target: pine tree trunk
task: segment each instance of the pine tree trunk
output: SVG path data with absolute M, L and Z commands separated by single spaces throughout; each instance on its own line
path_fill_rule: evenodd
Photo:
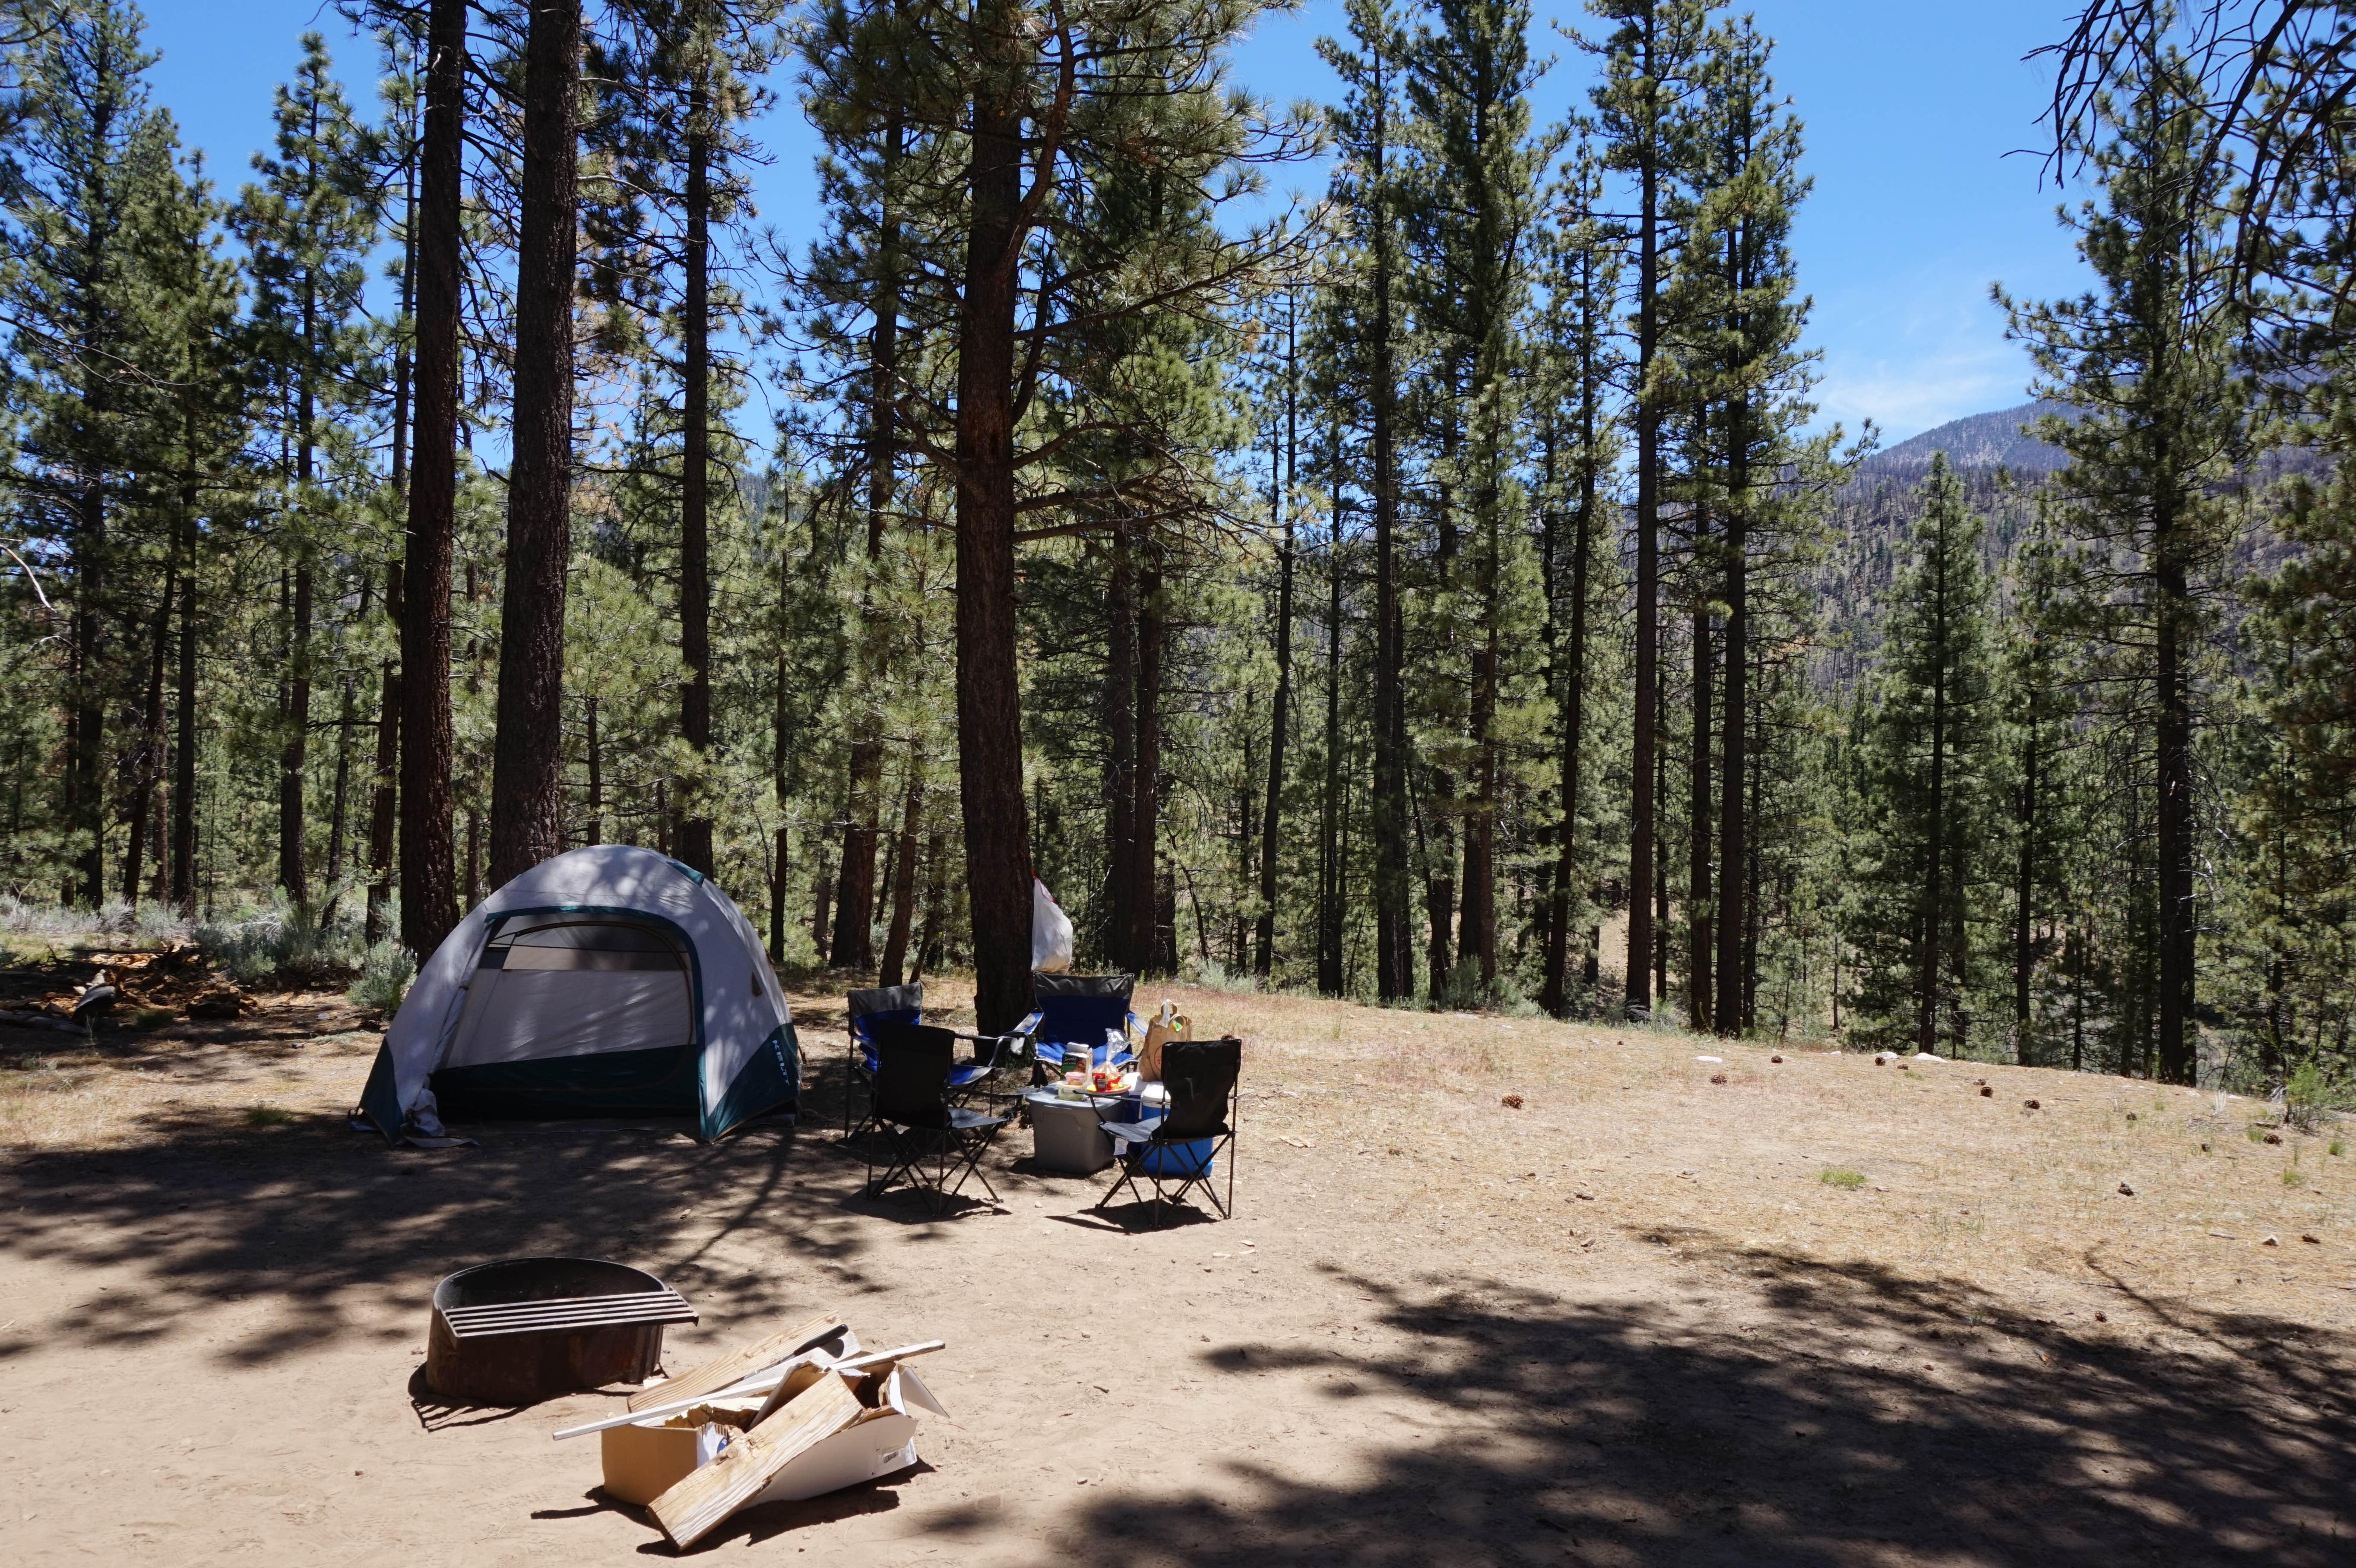
M 686 141 L 682 422 L 680 615 L 681 657 L 688 676 L 681 688 L 681 733 L 686 745 L 700 760 L 709 752 L 712 721 L 712 654 L 710 639 L 709 475 L 711 358 L 709 272 L 711 104 L 701 65 L 690 101 Z M 701 804 L 680 826 L 680 859 L 708 877 L 714 871 L 713 824 Z
M 1945 893 L 1946 805 L 1945 787 L 1948 650 L 1953 633 L 1948 609 L 1947 578 L 1949 545 L 1943 521 L 1941 536 L 1933 548 L 1938 552 L 1934 591 L 1935 632 L 1939 652 L 1933 681 L 1932 754 L 1928 805 L 1928 843 L 1924 902 L 1921 919 L 1920 988 L 1916 1033 L 1918 1051 L 1931 1051 L 1935 1045 L 1942 928 L 1944 915 Z
M 192 431 L 188 448 L 190 469 L 183 475 L 177 518 L 179 603 L 175 711 L 177 736 L 172 800 L 170 900 L 183 918 L 194 919 L 196 912 L 196 829 L 198 632 L 197 627 L 196 519 L 197 501 Z
M 1657 723 L 1659 412 L 1652 398 L 1640 391 L 1633 403 L 1636 465 L 1633 688 L 1631 772 L 1629 930 L 1625 1007 L 1632 1019 L 1650 1014 L 1649 968 L 1655 944 L 1654 914 L 1644 891 L 1651 878 L 1655 848 L 1655 761 Z M 1640 389 L 1646 384 L 1657 346 L 1657 292 L 1659 278 L 1659 149 L 1649 134 L 1638 148 L 1637 315 L 1635 380 Z
M 970 207 L 957 336 L 956 463 L 957 682 L 961 796 L 980 1032 L 997 1033 L 1011 1029 L 1029 1008 L 1033 871 L 1023 785 L 1015 592 L 1015 492 L 1013 406 L 1025 105 L 1018 69 L 1001 57 L 1022 48 L 1011 0 L 983 0 L 974 22 L 980 67 L 968 133 Z
M 2196 928 L 2194 893 L 2191 725 L 2182 644 L 2189 606 L 2187 576 L 2169 519 L 2164 516 L 2158 532 L 2157 717 L 2158 939 L 2157 1076 L 2165 1083 L 2194 1083 L 2197 1069 L 2195 1000 Z
M 1320 871 L 1318 920 L 1318 984 L 1321 994 L 1334 997 L 1344 992 L 1343 816 L 1344 801 L 1341 723 L 1342 632 L 1344 608 L 1343 503 L 1340 489 L 1340 444 L 1338 429 L 1334 433 L 1331 529 L 1327 557 L 1329 597 L 1327 625 L 1323 773 L 1320 830 Z
M 1291 708 L 1293 598 L 1296 563 L 1292 496 L 1297 478 L 1297 366 L 1292 326 L 1289 320 L 1288 330 L 1284 493 L 1280 498 L 1281 535 L 1276 640 L 1277 682 L 1273 698 L 1267 793 L 1264 807 L 1258 889 L 1261 906 L 1256 935 L 1255 974 L 1265 982 L 1273 971 L 1285 761 Z
M 1117 527 L 1113 539 L 1108 589 L 1108 652 L 1105 706 L 1108 754 L 1105 785 L 1109 839 L 1104 942 L 1100 944 L 1107 960 L 1117 968 L 1128 965 L 1134 923 L 1131 912 L 1136 891 L 1136 792 L 1137 618 L 1130 538 L 1126 527 Z
M 381 661 L 378 743 L 368 854 L 370 875 L 364 921 L 364 941 L 372 945 L 381 938 L 393 883 L 394 836 L 397 825 L 401 719 L 402 701 L 398 659 Z M 398 339 L 393 362 L 390 481 L 396 497 L 408 497 L 412 375 L 411 343 L 406 337 Z M 412 316 L 415 305 L 417 193 L 417 155 L 413 141 L 404 163 L 404 198 L 400 305 L 404 321 Z M 398 646 L 402 636 L 403 561 L 398 555 L 387 566 L 385 606 Z
M 1387 64 L 1378 45 L 1371 50 L 1373 128 L 1370 182 L 1373 192 L 1371 284 L 1374 304 L 1370 347 L 1369 432 L 1372 446 L 1376 640 L 1374 700 L 1373 797 L 1377 994 L 1384 1002 L 1401 999 L 1414 994 L 1408 841 L 1409 769 L 1404 685 L 1404 630 L 1398 561 L 1397 379 L 1393 318 L 1394 258 L 1387 197 Z
M 1718 984 L 1721 998 L 1750 992 L 1751 986 L 1740 930 L 1749 923 L 1736 920 L 1736 912 L 1748 908 L 1747 743 L 1750 721 L 1747 678 L 1749 668 L 1747 524 L 1749 494 L 1746 471 L 1739 465 L 1724 533 L 1726 620 L 1722 634 L 1724 682 L 1719 816 Z M 1721 1004 L 1714 1021 L 1719 1036 L 1735 1039 L 1742 1028 L 1739 1012 Z M 1739 404 L 1732 437 L 1738 453 L 1747 437 Z
M 1137 730 L 1137 755 L 1130 817 L 1134 842 L 1128 901 L 1131 927 L 1120 966 L 1140 976 L 1155 969 L 1155 947 L 1162 721 L 1160 698 L 1165 633 L 1161 603 L 1162 579 L 1158 560 L 1151 557 L 1139 580 Z
M 466 0 L 432 0 L 429 15 L 417 228 L 415 472 L 410 492 L 402 635 L 400 838 L 402 943 L 422 963 L 434 953 L 458 918 L 453 878 L 451 760 L 453 734 L 448 683 L 461 296 L 461 155 L 464 126 Z
M 308 904 L 305 792 L 311 699 L 310 647 L 316 575 L 306 549 L 298 556 L 293 577 L 289 630 L 287 697 L 283 720 L 285 727 L 280 759 L 278 816 L 279 848 L 278 883 L 298 907 Z M 303 466 L 309 466 L 306 450 Z
M 327 872 L 328 893 L 321 923 L 332 921 L 342 890 L 350 778 L 356 720 L 356 700 L 351 678 L 347 675 L 341 678 L 337 724 L 338 741 L 330 805 L 329 842 Z
M 1582 400 L 1582 455 L 1580 495 L 1574 521 L 1570 573 L 1570 618 L 1563 702 L 1559 776 L 1561 823 L 1558 832 L 1541 1004 L 1546 1012 L 1557 1017 L 1568 1016 L 1569 940 L 1579 857 L 1576 831 L 1580 802 L 1588 632 L 1588 582 L 1595 500 L 1595 466 L 1590 455 L 1593 451 L 1592 399 Z M 1584 976 L 1592 985 L 1593 974 Z
M 878 984 L 890 987 L 902 984 L 914 915 L 918 837 L 920 827 L 921 796 L 920 759 L 912 752 L 901 829 L 894 859 L 892 911 Z
M 512 417 L 513 459 L 509 491 L 492 795 L 490 880 L 498 887 L 562 849 L 562 696 L 566 571 L 569 564 L 574 376 L 573 322 L 576 258 L 580 0 L 531 0 L 526 46 Z
M 593 693 L 584 698 L 584 743 L 587 781 L 587 818 L 584 840 L 587 845 L 603 843 L 603 815 L 604 802 L 601 741 L 598 720 L 598 698 Z
M 2017 827 L 2016 904 L 2013 933 L 2015 1062 L 2028 1065 L 2031 1015 L 2031 987 L 2034 965 L 2032 931 L 2035 856 L 2039 805 L 2040 755 L 2038 721 L 2033 709 L 2022 740 L 2022 779 L 2018 792 Z
M 1688 776 L 1688 869 L 1687 954 L 1689 1027 L 1697 1032 L 1710 1029 L 1714 1018 L 1712 888 L 1711 710 L 1713 702 L 1713 638 L 1706 604 L 1692 616 L 1692 721 Z
M 129 819 L 122 897 L 135 907 L 140 894 L 139 883 L 150 810 L 160 784 L 164 745 L 164 691 L 174 583 L 172 565 L 167 561 L 163 590 L 159 597 L 152 633 L 149 678 L 143 710 L 143 732 Z

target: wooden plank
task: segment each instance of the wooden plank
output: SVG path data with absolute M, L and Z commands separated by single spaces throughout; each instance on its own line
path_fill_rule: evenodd
M 765 1489 L 769 1481 L 797 1457 L 855 1421 L 864 1411 L 843 1377 L 830 1374 L 794 1398 L 777 1414 L 731 1443 L 712 1462 L 693 1471 L 655 1499 L 649 1509 L 674 1545 L 684 1550 Z
M 628 1408 L 637 1413 L 658 1403 L 669 1404 L 724 1390 L 751 1375 L 792 1359 L 843 1328 L 842 1320 L 831 1314 L 820 1314 L 806 1322 L 727 1353 L 701 1364 L 683 1375 L 630 1395 Z

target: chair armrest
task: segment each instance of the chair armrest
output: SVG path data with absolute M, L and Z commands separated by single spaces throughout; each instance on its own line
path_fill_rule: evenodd
M 1033 1034 L 1044 1020 L 1044 1010 L 1034 1009 L 1009 1032 L 1011 1038 L 1026 1038 Z

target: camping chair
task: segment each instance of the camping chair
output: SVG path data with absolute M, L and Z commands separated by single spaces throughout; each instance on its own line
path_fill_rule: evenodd
M 950 1080 L 957 1036 L 948 1029 L 905 1023 L 885 1023 L 876 1029 L 877 1068 L 872 1119 L 894 1142 L 882 1179 L 875 1179 L 873 1159 L 869 1160 L 868 1196 L 881 1196 L 900 1178 L 916 1189 L 930 1192 L 933 1210 L 938 1213 L 969 1177 L 978 1175 L 994 1205 L 1000 1199 L 978 1164 L 1008 1118 L 951 1104 Z
M 877 1072 L 875 1032 L 881 1025 L 922 1023 L 923 987 L 919 984 L 852 990 L 847 994 L 849 1050 L 845 1084 L 844 1136 L 846 1141 L 872 1129 L 874 1122 L 874 1086 Z M 854 1124 L 851 1114 L 852 1088 L 863 1084 L 869 1098 L 869 1113 Z
M 1136 1059 L 1127 1048 L 1106 1044 L 1107 1032 L 1117 1029 L 1126 1034 L 1139 1025 L 1130 1007 L 1135 978 L 1128 974 L 1098 976 L 1033 973 L 1034 1009 L 1015 1027 L 1012 1039 L 1030 1044 L 1034 1063 L 1033 1083 L 1044 1083 L 1051 1073 L 1063 1072 L 1066 1055 L 1086 1048 L 1086 1059 L 1090 1066 L 1126 1066 Z
M 1162 1081 L 1169 1093 L 1168 1113 L 1158 1121 L 1106 1124 L 1103 1130 L 1116 1140 L 1119 1174 L 1095 1208 L 1101 1211 L 1124 1187 L 1140 1203 L 1145 1200 L 1136 1183 L 1141 1175 L 1153 1188 L 1153 1223 L 1161 1226 L 1165 1202 L 1183 1201 L 1189 1189 L 1198 1188 L 1222 1219 L 1231 1217 L 1234 1194 L 1234 1157 L 1241 1041 L 1232 1037 L 1215 1040 L 1172 1040 L 1162 1047 Z M 1222 1202 L 1212 1183 L 1221 1153 L 1227 1157 L 1226 1202 Z

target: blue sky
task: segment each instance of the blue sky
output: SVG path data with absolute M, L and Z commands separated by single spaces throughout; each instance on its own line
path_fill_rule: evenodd
M 2027 366 L 1987 295 L 1991 281 L 2030 297 L 2077 290 L 2083 276 L 2052 213 L 2060 194 L 2040 181 L 2037 123 L 2049 85 L 2041 65 L 2021 58 L 2064 29 L 2072 0 L 1980 0 L 1969 6 L 1838 0 L 1761 0 L 1753 15 L 1777 43 L 1774 73 L 1807 125 L 1807 168 L 1815 184 L 1794 233 L 1803 283 L 1816 302 L 1808 341 L 1823 355 L 1818 397 L 1825 417 L 1850 427 L 1869 417 L 1894 441 L 1949 419 L 2023 401 Z M 271 88 L 291 73 L 305 27 L 325 31 L 354 96 L 365 101 L 375 62 L 320 0 L 148 0 L 149 42 L 164 57 L 153 73 L 158 100 L 170 108 L 223 188 L 234 188 L 268 137 Z M 1341 0 L 1321 0 L 1264 20 L 1237 55 L 1237 80 L 1271 99 L 1331 98 L 1334 84 L 1312 48 L 1318 36 L 1341 30 Z M 812 210 L 811 142 L 782 81 L 783 103 L 766 131 L 778 160 L 760 179 L 761 218 L 790 240 L 809 238 Z M 1556 18 L 1578 26 L 1584 13 L 1540 3 L 1532 49 L 1557 61 L 1535 96 L 1542 122 L 1584 104 L 1589 62 L 1554 31 Z M 1313 185 L 1323 176 L 1305 169 L 1291 176 Z

